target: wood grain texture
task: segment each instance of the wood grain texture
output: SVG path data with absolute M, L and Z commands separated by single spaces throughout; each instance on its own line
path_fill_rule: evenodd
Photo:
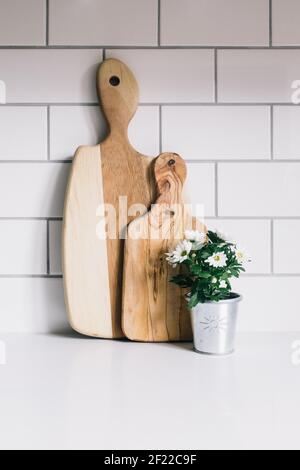
M 186 166 L 183 160 L 176 154 L 167 153 L 160 155 L 155 164 L 155 174 L 159 196 L 157 202 L 148 213 L 132 222 L 129 227 L 128 237 L 125 248 L 123 303 L 123 315 L 122 319 L 123 331 L 130 340 L 154 342 L 190 340 L 192 337 L 191 324 L 184 291 L 170 282 L 170 278 L 179 272 L 179 268 L 174 269 L 168 265 L 165 254 L 171 250 L 183 239 L 185 230 L 190 229 L 207 230 L 204 226 L 187 212 L 184 205 L 182 195 L 183 186 L 186 178 Z
M 108 60 L 100 67 L 98 83 L 100 87 L 99 92 L 103 110 L 110 127 L 110 133 L 108 137 L 101 145 L 104 199 L 107 204 L 111 204 L 116 210 L 118 228 L 120 211 L 119 196 L 126 196 L 128 208 L 136 204 L 144 206 L 143 214 L 151 204 L 151 194 L 148 175 L 150 160 L 139 154 L 131 145 L 128 139 L 128 126 L 137 109 L 138 103 L 138 85 L 133 75 L 125 65 L 116 60 Z M 119 235 L 115 240 L 111 238 L 107 240 L 112 319 L 114 327 L 114 336 L 119 338 L 123 335 L 121 327 L 122 292 L 123 261 L 124 249 L 124 240 L 120 239 L 121 233 L 133 217 L 129 217 L 126 224 L 121 225 Z M 110 81 L 111 77 L 121 80 L 118 86 L 111 86 Z
M 91 336 L 102 336 L 110 339 L 113 333 L 109 284 L 107 275 L 108 269 L 108 262 L 106 240 L 97 238 L 97 207 L 104 202 L 102 184 L 102 174 L 100 146 L 94 147 L 82 147 L 77 151 L 73 163 L 66 196 L 63 232 L 63 263 L 65 298 L 70 323 L 73 329 L 83 334 Z
M 108 59 L 100 65 L 97 81 L 100 101 L 109 126 L 109 135 L 98 147 L 82 147 L 77 153 L 74 161 L 66 197 L 64 222 L 63 253 L 64 279 L 66 302 L 70 323 L 74 329 L 86 335 L 108 338 L 120 338 L 124 336 L 121 326 L 122 292 L 124 241 L 120 236 L 135 215 L 134 210 L 131 217 L 123 219 L 119 218 L 119 197 L 126 198 L 128 208 L 135 204 L 139 205 L 138 215 L 146 212 L 152 202 L 154 192 L 152 158 L 141 155 L 132 147 L 128 139 L 128 126 L 137 109 L 139 97 L 138 86 L 132 73 L 124 63 L 114 59 Z M 97 221 L 95 217 L 97 209 L 101 204 L 110 205 L 115 212 L 117 232 L 114 238 L 107 237 L 104 241 L 95 240 L 95 234 Z

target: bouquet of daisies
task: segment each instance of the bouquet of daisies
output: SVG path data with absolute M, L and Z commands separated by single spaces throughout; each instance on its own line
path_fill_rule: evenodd
M 234 277 L 238 278 L 241 273 L 245 271 L 244 265 L 251 260 L 245 251 L 238 248 L 236 244 L 225 235 L 219 232 L 209 231 L 205 233 L 194 231 L 186 231 L 184 240 L 178 244 L 174 251 L 167 254 L 167 260 L 174 267 L 181 265 L 182 269 L 180 274 L 173 277 L 170 281 L 188 290 L 189 306 L 191 309 L 198 304 L 210 301 L 218 301 L 231 298 L 233 297 L 230 279 Z

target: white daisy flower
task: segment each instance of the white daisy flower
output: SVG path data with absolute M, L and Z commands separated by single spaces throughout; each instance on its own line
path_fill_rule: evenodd
M 218 252 L 220 253 L 215 253 L 204 262 L 209 263 L 210 266 L 217 268 L 226 266 L 227 262 L 228 259 L 226 254 L 223 252 Z
M 192 242 L 191 242 L 187 240 L 184 240 L 180 243 L 179 243 L 174 252 L 174 256 L 178 259 L 178 262 L 182 262 L 185 261 L 192 250 L 193 246 Z
M 239 263 L 243 264 L 247 262 L 251 262 L 251 258 L 248 253 L 244 250 L 240 248 L 236 248 L 235 250 L 235 254 L 236 258 Z
M 221 280 L 219 284 L 219 288 L 224 289 L 228 288 L 227 287 L 227 284 L 225 280 Z
M 200 242 L 193 242 L 193 251 L 198 251 L 202 249 L 204 245 L 204 244 Z
M 193 245 L 192 249 L 195 251 L 201 250 L 207 240 L 207 237 L 205 233 L 203 232 L 195 231 L 191 230 L 187 230 L 186 232 L 185 230 L 185 238 L 193 243 Z
M 216 284 L 217 282 L 217 278 L 215 277 L 213 277 L 211 281 L 212 284 Z
M 232 236 L 228 234 L 217 229 L 216 228 L 215 232 L 218 237 L 219 238 L 225 242 L 232 243 L 234 244 L 235 243 Z
M 197 242 L 204 244 L 206 241 L 206 234 L 203 232 L 196 231 L 190 230 L 186 230 L 185 233 L 185 238 L 190 241 Z
M 167 261 L 171 264 L 179 264 L 187 260 L 189 255 L 192 250 L 193 245 L 191 241 L 186 240 L 182 240 L 184 241 L 180 242 L 173 252 L 167 254 Z

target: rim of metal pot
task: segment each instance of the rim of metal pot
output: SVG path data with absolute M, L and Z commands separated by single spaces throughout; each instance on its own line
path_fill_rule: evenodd
M 243 296 L 239 294 L 235 293 L 232 293 L 235 297 L 228 299 L 224 299 L 217 302 L 218 301 L 207 301 L 201 304 L 200 302 L 198 305 L 194 308 L 196 308 L 200 305 L 210 304 L 214 304 L 218 305 L 221 304 L 225 304 L 239 302 L 243 300 Z M 190 296 L 190 295 L 188 294 L 186 297 L 188 301 Z

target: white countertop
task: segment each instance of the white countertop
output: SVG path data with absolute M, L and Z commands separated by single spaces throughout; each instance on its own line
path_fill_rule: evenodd
M 300 366 L 292 363 L 292 343 L 300 338 L 300 334 L 240 334 L 235 355 L 224 357 L 203 356 L 193 352 L 191 344 L 141 344 L 117 341 L 86 339 L 71 333 L 58 335 L 0 335 L 0 341 L 5 342 L 6 352 L 6 365 L 0 365 L 0 449 L 7 449 L 261 449 L 300 449 Z

